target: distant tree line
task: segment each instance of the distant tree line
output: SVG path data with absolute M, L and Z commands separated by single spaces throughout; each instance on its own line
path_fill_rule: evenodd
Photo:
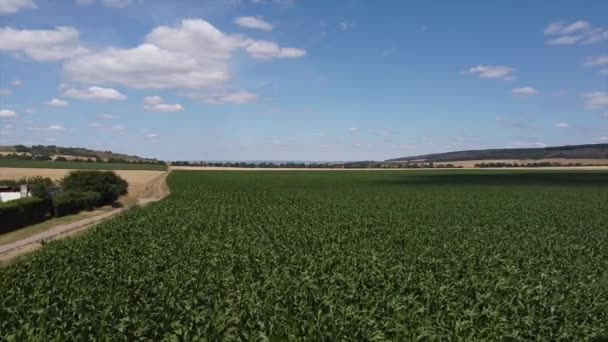
M 112 157 L 105 159 L 96 156 L 85 158 L 68 158 L 61 156 L 57 156 L 54 160 L 50 155 L 42 154 L 26 154 L 10 153 L 12 154 L 0 155 L 0 159 L 17 160 L 49 161 L 62 162 L 77 162 L 100 163 L 109 163 L 132 164 L 165 165 L 165 162 L 153 159 L 137 159 L 135 160 Z
M 152 159 L 147 159 L 136 156 L 132 156 L 132 158 L 113 157 L 109 157 L 105 160 L 99 155 L 102 154 L 112 155 L 116 153 L 109 151 L 99 152 L 82 148 L 62 147 L 51 145 L 34 145 L 30 147 L 23 145 L 14 145 L 16 153 L 5 155 L 3 158 L 21 160 L 52 160 L 52 155 L 65 155 L 79 157 L 69 160 L 67 158 L 59 156 L 54 160 L 64 162 L 68 161 L 81 162 L 94 162 L 117 163 L 140 164 L 165 165 L 163 161 Z M 17 153 L 27 153 L 30 155 L 19 154 Z
M 256 163 L 250 162 L 205 162 L 175 161 L 170 164 L 174 166 L 211 167 L 225 167 L 248 168 L 307 168 L 342 169 L 369 168 L 369 169 L 388 168 L 405 168 L 409 169 L 424 168 L 460 168 L 452 164 L 417 163 L 392 163 L 368 161 L 341 163 L 314 163 L 292 162 L 279 163 L 265 162 Z
M 474 164 L 474 167 L 479 168 L 506 168 L 529 167 L 569 167 L 592 166 L 596 166 L 598 165 L 585 164 L 578 162 L 569 163 L 551 162 L 542 162 L 520 163 L 515 163 L 493 162 L 488 163 L 478 163 Z

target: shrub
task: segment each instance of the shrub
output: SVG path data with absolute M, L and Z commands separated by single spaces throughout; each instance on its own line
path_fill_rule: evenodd
M 101 196 L 101 204 L 108 204 L 116 201 L 118 197 L 127 193 L 128 183 L 112 171 L 76 170 L 78 171 L 72 171 L 64 177 L 61 183 L 64 191 L 93 191 L 99 193 Z
M 88 191 L 83 192 L 79 191 L 66 191 L 56 195 L 53 199 L 53 203 L 55 211 L 55 216 L 58 217 L 64 216 L 70 214 L 79 212 L 83 210 L 91 210 L 100 205 L 102 197 L 98 192 Z
M 4 203 L 0 203 L 0 233 L 8 232 L 18 228 L 44 221 L 51 208 L 50 202 L 36 197 L 29 197 Z

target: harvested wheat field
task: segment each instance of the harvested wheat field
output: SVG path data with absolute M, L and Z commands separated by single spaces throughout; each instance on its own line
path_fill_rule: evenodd
M 129 184 L 129 197 L 139 198 L 145 196 L 149 191 L 150 185 L 155 180 L 162 176 L 165 172 L 161 171 L 133 170 L 115 170 L 114 172 L 126 180 Z M 28 177 L 37 176 L 48 177 L 54 180 L 60 179 L 72 170 L 66 169 L 50 169 L 28 168 L 0 168 L 0 179 L 19 179 L 23 177 Z

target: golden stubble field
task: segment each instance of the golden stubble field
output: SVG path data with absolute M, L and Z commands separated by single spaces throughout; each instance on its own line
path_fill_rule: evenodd
M 126 180 L 129 184 L 129 196 L 136 198 L 144 196 L 148 191 L 151 184 L 165 173 L 164 171 L 132 170 L 115 170 L 114 172 Z M 30 168 L 0 168 L 0 179 L 19 179 L 23 177 L 41 176 L 50 178 L 54 180 L 62 179 L 70 170 L 66 169 L 52 169 Z

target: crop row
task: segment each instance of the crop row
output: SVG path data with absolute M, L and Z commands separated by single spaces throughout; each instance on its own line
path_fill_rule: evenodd
M 0 337 L 20 340 L 52 338 L 126 340 L 138 339 L 223 340 L 359 340 L 464 339 L 579 340 L 608 334 L 608 173 L 512 173 L 451 171 L 423 172 L 177 172 L 170 175 L 171 197 L 145 208 L 133 210 L 101 225 L 82 238 L 46 244 L 42 251 L 0 271 Z

